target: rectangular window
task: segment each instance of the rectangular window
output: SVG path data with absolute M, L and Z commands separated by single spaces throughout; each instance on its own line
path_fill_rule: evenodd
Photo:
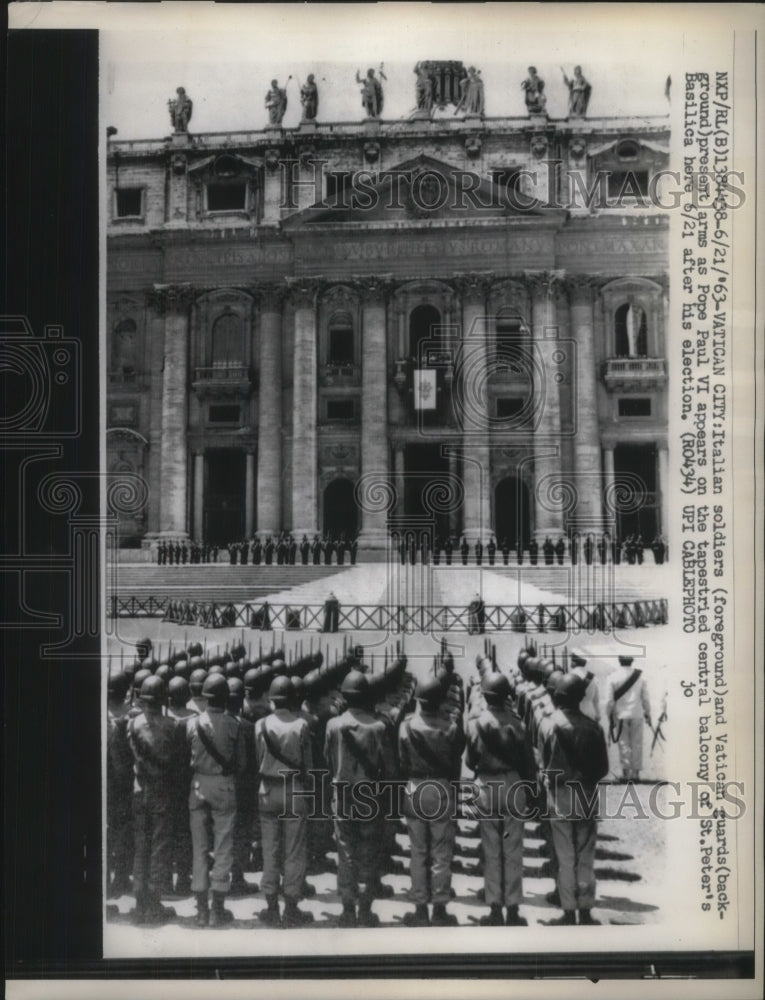
M 213 404 L 209 406 L 209 423 L 234 424 L 240 423 L 240 407 L 237 405 L 229 405 Z
M 327 420 L 347 421 L 351 421 L 355 419 L 355 401 L 352 399 L 327 399 L 326 404 Z
M 245 183 L 209 183 L 207 187 L 207 211 L 212 212 L 221 212 L 244 211 L 246 207 L 246 191 L 247 187 Z
M 651 398 L 618 398 L 618 413 L 619 417 L 651 417 Z
M 118 218 L 140 218 L 142 215 L 142 198 L 143 192 L 141 188 L 123 188 L 115 190 L 116 200 L 116 212 Z
M 352 365 L 354 361 L 354 346 L 353 329 L 349 327 L 340 326 L 329 329 L 329 349 L 328 364 L 333 365 Z
M 498 418 L 511 418 L 517 416 L 522 412 L 524 405 L 524 399 L 519 397 L 498 397 L 496 401 L 496 414 Z
M 621 197 L 628 201 L 639 196 L 646 197 L 648 192 L 648 170 L 630 170 L 628 171 L 610 171 L 608 177 L 608 196 L 610 200 L 617 199 Z

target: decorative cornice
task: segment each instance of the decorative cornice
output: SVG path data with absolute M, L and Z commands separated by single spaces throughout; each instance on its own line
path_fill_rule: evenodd
M 149 304 L 161 315 L 171 312 L 183 313 L 187 311 L 194 300 L 197 290 L 190 284 L 156 284 L 149 291 L 147 296 Z
M 450 280 L 461 296 L 463 304 L 474 304 L 485 305 L 487 295 L 490 291 L 496 277 L 493 272 L 468 272 L 452 276 L 454 277 Z
M 304 309 L 315 308 L 317 296 L 326 283 L 324 279 L 314 278 L 287 278 L 287 285 L 292 303 L 295 309 Z
M 388 296 L 393 288 L 393 282 L 389 276 L 381 276 L 371 275 L 355 277 L 353 281 L 353 286 L 357 291 L 364 304 L 375 305 L 385 304 Z
M 600 279 L 590 275 L 582 274 L 570 274 L 565 276 L 562 282 L 563 286 L 567 292 L 572 303 L 591 303 L 595 294 L 600 286 Z

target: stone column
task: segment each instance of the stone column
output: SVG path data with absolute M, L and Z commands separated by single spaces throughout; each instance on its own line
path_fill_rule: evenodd
M 317 458 L 317 374 L 316 282 L 297 280 L 290 285 L 294 310 L 293 402 L 292 489 L 292 534 L 299 538 L 304 534 L 312 537 L 318 529 Z
M 405 463 L 404 444 L 398 441 L 394 446 L 394 486 L 397 499 L 395 513 L 400 516 L 405 514 L 405 499 L 404 495 L 405 485 Z
M 256 524 L 258 533 L 277 535 L 283 527 L 282 510 L 282 303 L 286 286 L 266 286 L 260 290 L 260 358 L 258 388 L 258 426 L 257 505 Z
M 567 281 L 570 300 L 571 337 L 576 344 L 576 371 L 575 392 L 572 400 L 573 406 L 575 485 L 577 492 L 575 524 L 589 531 L 598 531 L 602 520 L 602 502 L 601 461 L 597 403 L 598 399 L 594 337 L 593 296 L 593 283 L 591 277 L 571 277 Z
M 194 481 L 194 523 L 193 532 L 195 540 L 202 541 L 204 534 L 204 452 L 195 452 L 193 473 Z
M 154 303 L 164 314 L 164 352 L 162 380 L 161 427 L 161 462 L 160 535 L 188 536 L 187 467 L 187 421 L 189 373 L 189 310 L 194 290 L 188 285 L 155 285 L 154 290 Z
M 372 480 L 376 479 L 387 485 L 389 480 L 389 458 L 387 410 L 386 285 L 378 279 L 370 278 L 359 283 L 363 301 L 361 362 L 362 366 L 361 421 L 361 472 L 364 482 L 362 493 L 366 497 L 374 488 Z M 384 548 L 387 542 L 387 510 L 379 504 L 362 504 L 360 543 L 365 548 Z
M 255 454 L 249 450 L 246 454 L 245 487 L 245 537 L 250 538 L 253 533 L 254 522 L 255 492 Z
M 566 492 L 561 486 L 564 478 L 561 473 L 561 430 L 559 384 L 562 374 L 556 359 L 560 346 L 557 340 L 557 316 L 553 274 L 534 274 L 526 277 L 533 289 L 532 308 L 532 335 L 536 362 L 539 367 L 534 373 L 534 393 L 543 393 L 543 398 L 538 402 L 541 408 L 534 431 L 535 505 L 535 538 L 541 545 L 548 535 L 554 541 L 563 534 L 563 508 L 561 504 Z
M 614 446 L 610 444 L 603 447 L 603 472 L 604 480 L 603 484 L 604 496 L 609 499 L 603 504 L 604 516 L 604 530 L 609 532 L 613 536 L 618 526 L 616 521 L 614 483 L 615 485 Z
M 660 493 L 660 513 L 661 523 L 659 527 L 659 533 L 669 539 L 669 482 L 668 459 L 668 446 L 665 441 L 658 445 L 658 485 Z
M 486 276 L 466 275 L 458 278 L 457 285 L 461 292 L 462 304 L 462 386 L 463 455 L 462 472 L 465 496 L 463 510 L 463 532 L 471 544 L 480 537 L 485 543 L 491 530 L 490 517 L 490 417 L 488 409 L 487 310 L 486 300 L 488 288 Z

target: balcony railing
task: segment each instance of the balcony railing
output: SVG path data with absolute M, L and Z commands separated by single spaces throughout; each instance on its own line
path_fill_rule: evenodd
M 327 363 L 320 370 L 323 384 L 329 385 L 338 384 L 342 385 L 349 384 L 356 384 L 360 382 L 361 374 L 360 366 L 350 363 Z
M 238 364 L 226 364 L 203 367 L 195 367 L 192 385 L 199 396 L 246 396 L 252 388 L 254 372 L 249 366 Z
M 628 357 L 624 358 L 612 358 L 605 361 L 602 369 L 603 381 L 608 389 L 644 389 L 662 387 L 667 381 L 666 361 L 662 358 L 643 358 Z

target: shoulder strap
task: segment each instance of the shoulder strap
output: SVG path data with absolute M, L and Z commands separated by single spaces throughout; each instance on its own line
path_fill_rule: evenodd
M 623 695 L 627 693 L 640 677 L 641 673 L 640 669 L 635 668 L 630 676 L 624 681 L 614 691 L 614 702 L 618 701 Z
M 375 781 L 379 779 L 382 769 L 379 763 L 373 762 L 366 752 L 357 742 L 349 730 L 343 728 L 340 733 L 344 743 L 352 755 L 361 766 L 369 781 Z
M 218 750 L 213 741 L 205 730 L 201 722 L 201 718 L 197 716 L 192 723 L 204 747 L 209 754 L 221 767 L 224 776 L 230 776 L 234 771 L 234 759 L 226 759 Z
M 134 721 L 135 717 L 130 719 L 127 728 L 128 739 L 136 757 L 156 766 L 162 767 L 162 763 L 155 753 L 150 744 L 135 730 Z
M 264 723 L 261 728 L 261 731 L 269 753 L 276 759 L 293 771 L 302 772 L 303 770 L 301 766 L 282 753 L 280 748 Z

